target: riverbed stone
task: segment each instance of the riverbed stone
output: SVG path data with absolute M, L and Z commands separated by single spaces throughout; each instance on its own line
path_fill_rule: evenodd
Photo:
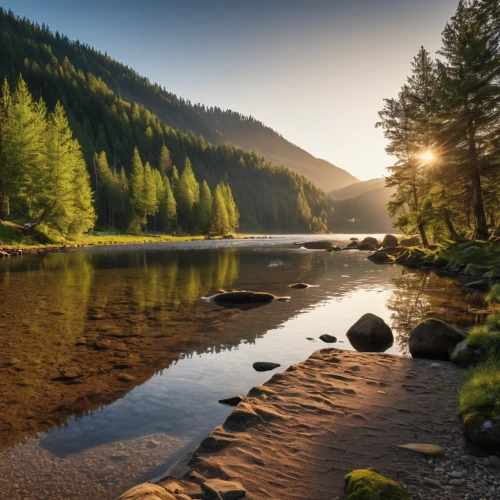
M 453 326 L 441 320 L 431 318 L 422 322 L 410 332 L 409 348 L 411 355 L 415 358 L 420 358 L 442 360 L 450 360 L 450 351 L 454 349 L 458 343 L 462 342 L 466 337 L 464 333 Z
M 254 369 L 259 372 L 270 371 L 281 366 L 280 364 L 271 362 L 256 362 L 252 365 Z
M 328 334 L 324 334 L 319 337 L 323 342 L 328 343 L 333 343 L 337 342 L 337 338 L 334 336 Z
M 479 414 L 479 415 L 470 417 L 465 419 L 464 424 L 465 431 L 472 442 L 477 445 L 486 449 L 496 450 L 500 449 L 500 419 L 493 419 L 488 416 L 484 416 Z
M 392 344 L 394 340 L 393 334 L 391 328 L 387 325 L 383 319 L 371 313 L 367 313 L 362 316 L 355 324 L 351 326 L 347 333 L 347 336 L 352 345 L 358 350 L 369 351 L 377 351 L 382 348 L 386 348 Z
M 445 455 L 445 451 L 439 446 L 434 444 L 422 443 L 407 443 L 409 444 L 397 445 L 397 447 L 420 453 L 427 456 L 436 457 L 441 457 Z
M 291 285 L 290 284 L 290 288 L 299 289 L 305 289 L 310 287 L 311 286 L 305 283 L 296 283 Z
M 202 488 L 208 500 L 237 500 L 244 497 L 246 495 L 246 491 L 241 483 L 233 481 L 227 481 L 219 479 L 211 479 L 206 481 L 202 484 Z
M 227 405 L 230 406 L 236 406 L 244 399 L 240 396 L 239 395 L 235 396 L 219 400 L 218 402 L 221 404 Z

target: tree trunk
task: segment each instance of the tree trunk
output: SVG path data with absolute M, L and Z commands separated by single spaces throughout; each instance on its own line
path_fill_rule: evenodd
M 461 239 L 454 227 L 449 214 L 446 210 L 444 213 L 444 220 L 450 234 L 450 236 L 454 242 L 459 243 L 461 242 Z
M 472 196 L 474 220 L 474 227 L 473 240 L 487 240 L 489 235 L 482 194 L 480 171 L 479 172 L 475 138 L 475 128 L 474 121 L 470 119 L 468 126 L 469 157 L 471 165 L 470 179 L 472 186 Z
M 474 169 L 470 177 L 473 188 L 473 204 L 474 226 L 473 240 L 486 240 L 489 238 L 489 234 L 483 200 L 480 175 L 478 169 Z
M 429 244 L 427 236 L 425 231 L 424 224 L 421 223 L 417 225 L 419 231 L 422 242 L 424 248 L 428 249 L 429 248 Z

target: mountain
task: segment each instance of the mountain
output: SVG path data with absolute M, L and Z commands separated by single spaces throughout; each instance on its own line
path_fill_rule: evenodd
M 71 127 L 82 148 L 97 199 L 100 197 L 94 154 L 105 152 L 110 167 L 118 173 L 122 168 L 129 178 L 134 148 L 138 148 L 142 160 L 160 171 L 160 153 L 164 144 L 168 148 L 172 162 L 181 171 L 188 157 L 198 181 L 206 180 L 212 190 L 220 182 L 229 183 L 241 214 L 240 230 L 278 232 L 327 230 L 326 221 L 332 210 L 331 202 L 324 193 L 304 177 L 273 162 L 256 152 L 243 149 L 230 143 L 218 127 L 228 134 L 229 123 L 237 117 L 240 123 L 239 137 L 245 136 L 247 126 L 260 131 L 264 139 L 257 141 L 257 146 L 276 153 L 276 158 L 292 160 L 305 169 L 315 170 L 311 164 L 326 165 L 281 138 L 273 131 L 237 114 L 192 104 L 168 92 L 122 64 L 78 41 L 70 41 L 66 36 L 51 32 L 45 24 L 39 25 L 0 9 L 0 77 L 14 87 L 21 73 L 35 99 L 42 97 L 51 111 L 59 100 L 67 113 Z M 329 173 L 340 171 L 343 180 L 349 175 L 331 165 Z
M 359 181 L 356 177 L 330 163 L 325 160 L 317 158 L 287 140 L 270 128 L 251 117 L 245 117 L 237 113 L 216 108 L 205 109 L 201 108 L 205 115 L 210 117 L 212 122 L 223 138 L 236 145 L 249 150 L 254 150 L 277 165 L 283 165 L 293 171 L 305 177 L 326 192 L 332 189 L 337 189 Z
M 393 226 L 394 220 L 389 215 L 387 211 L 387 205 L 395 189 L 385 187 L 385 183 L 384 179 L 378 178 L 352 184 L 341 189 L 328 193 L 334 204 L 334 210 L 332 224 L 336 232 L 349 233 L 377 233 L 390 232 L 394 230 Z
M 353 183 L 341 188 L 328 192 L 329 197 L 334 200 L 342 200 L 347 198 L 351 198 L 362 194 L 374 189 L 385 187 L 385 178 L 376 178 L 365 181 L 360 181 Z
M 36 23 L 31 30 L 25 31 L 25 27 L 21 29 L 21 36 L 29 37 L 34 45 L 29 47 L 28 58 L 38 60 L 34 51 L 40 51 L 44 44 L 48 44 L 52 53 L 62 65 L 66 56 L 76 70 L 86 74 L 91 73 L 105 84 L 107 88 L 125 101 L 142 105 L 170 127 L 185 133 L 193 133 L 214 144 L 226 141 L 247 150 L 256 152 L 267 160 L 277 165 L 283 165 L 306 178 L 325 191 L 340 188 L 357 181 L 354 176 L 324 160 L 316 158 L 284 138 L 271 128 L 254 119 L 229 110 L 224 111 L 219 108 L 193 104 L 169 92 L 160 85 L 152 83 L 146 78 L 139 75 L 132 69 L 83 43 L 70 41 L 67 37 L 56 32 L 54 37 L 45 25 L 37 27 Z M 8 41 L 18 30 L 21 21 L 4 14 L 2 24 L 4 40 Z M 17 78 L 24 62 L 12 44 L 4 49 L 15 62 L 9 72 L 11 77 Z

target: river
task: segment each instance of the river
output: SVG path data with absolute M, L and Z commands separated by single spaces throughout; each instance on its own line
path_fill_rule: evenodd
M 279 372 L 324 347 L 353 349 L 344 333 L 366 311 L 379 315 L 392 327 L 397 341 L 387 352 L 406 356 L 409 331 L 424 317 L 439 317 L 464 328 L 482 320 L 484 306 L 481 297 L 463 294 L 460 284 L 448 277 L 393 265 L 378 265 L 367 260 L 367 252 L 329 252 L 306 250 L 292 243 L 312 238 L 296 235 L 257 239 L 247 239 L 116 247 L 97 247 L 1 260 L 0 264 L 0 497 L 12 499 L 110 499 L 136 484 L 159 476 L 227 417 L 232 408 L 217 403 L 219 399 L 239 394 L 244 396 L 250 388 L 266 381 L 273 373 L 257 373 L 251 366 L 256 361 L 280 362 Z M 223 308 L 201 299 L 220 290 L 242 289 L 270 292 L 290 299 L 247 310 Z M 318 337 L 324 333 L 337 336 L 337 344 L 324 344 Z M 339 246 L 348 243 L 349 235 L 329 236 Z M 315 286 L 301 290 L 288 288 L 299 280 Z

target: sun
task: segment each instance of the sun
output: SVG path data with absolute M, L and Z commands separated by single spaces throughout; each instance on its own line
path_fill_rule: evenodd
M 434 161 L 436 157 L 435 157 L 434 153 L 430 150 L 428 150 L 419 155 L 419 158 L 426 163 L 429 163 Z

